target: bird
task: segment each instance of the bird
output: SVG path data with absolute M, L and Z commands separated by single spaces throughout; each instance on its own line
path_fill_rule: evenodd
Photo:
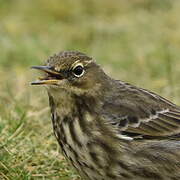
M 130 84 L 123 81 L 114 79 L 107 75 L 94 58 L 78 51 L 62 51 L 49 57 L 44 66 L 32 66 L 33 69 L 40 70 L 44 75 L 30 84 L 35 85 L 40 85 L 45 87 L 47 91 L 49 99 L 49 103 L 54 134 L 60 147 L 60 150 L 67 160 L 76 170 L 83 180 L 127 180 L 131 179 L 136 180 L 180 180 L 180 106 L 177 105 L 155 93 L 145 89 Z

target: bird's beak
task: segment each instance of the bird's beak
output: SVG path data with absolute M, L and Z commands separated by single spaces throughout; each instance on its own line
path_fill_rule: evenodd
M 30 68 L 40 70 L 46 73 L 46 76 L 42 78 L 39 78 L 38 80 L 31 82 L 31 85 L 57 85 L 58 81 L 63 79 L 63 77 L 60 72 L 55 71 L 52 67 L 48 66 L 33 66 Z

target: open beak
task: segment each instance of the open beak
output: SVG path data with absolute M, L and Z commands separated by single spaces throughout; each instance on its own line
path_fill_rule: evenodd
M 52 67 L 48 66 L 33 66 L 30 68 L 40 70 L 46 73 L 47 74 L 43 77 L 38 79 L 38 80 L 31 82 L 31 85 L 57 85 L 58 81 L 63 79 L 63 77 L 59 72 L 55 71 Z

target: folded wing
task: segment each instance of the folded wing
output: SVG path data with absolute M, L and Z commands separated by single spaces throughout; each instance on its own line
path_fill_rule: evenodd
M 113 94 L 113 95 L 108 96 L 103 107 L 103 114 L 104 118 L 108 120 L 115 128 L 119 130 L 120 136 L 125 139 L 128 139 L 128 136 L 131 139 L 138 137 L 150 137 L 154 138 L 159 137 L 166 137 L 175 136 L 180 134 L 180 108 L 174 104 L 158 95 L 144 89 L 137 88 L 129 84 L 126 84 L 122 82 L 119 82 L 119 88 L 118 92 Z M 118 94 L 115 97 L 114 94 Z

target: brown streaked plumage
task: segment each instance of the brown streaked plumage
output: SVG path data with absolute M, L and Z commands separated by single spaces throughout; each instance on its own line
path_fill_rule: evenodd
M 43 85 L 47 88 L 51 110 L 53 126 L 55 135 L 58 141 L 62 152 L 67 159 L 76 169 L 83 179 L 90 180 L 125 180 L 129 179 L 138 180 L 176 180 L 180 179 L 180 107 L 156 94 L 144 89 L 136 87 L 127 83 L 113 79 L 106 75 L 99 65 L 96 64 L 95 60 L 82 53 L 74 51 L 64 51 L 49 58 L 45 66 L 35 66 L 31 68 L 42 70 L 46 73 L 45 77 L 33 82 L 32 85 Z

